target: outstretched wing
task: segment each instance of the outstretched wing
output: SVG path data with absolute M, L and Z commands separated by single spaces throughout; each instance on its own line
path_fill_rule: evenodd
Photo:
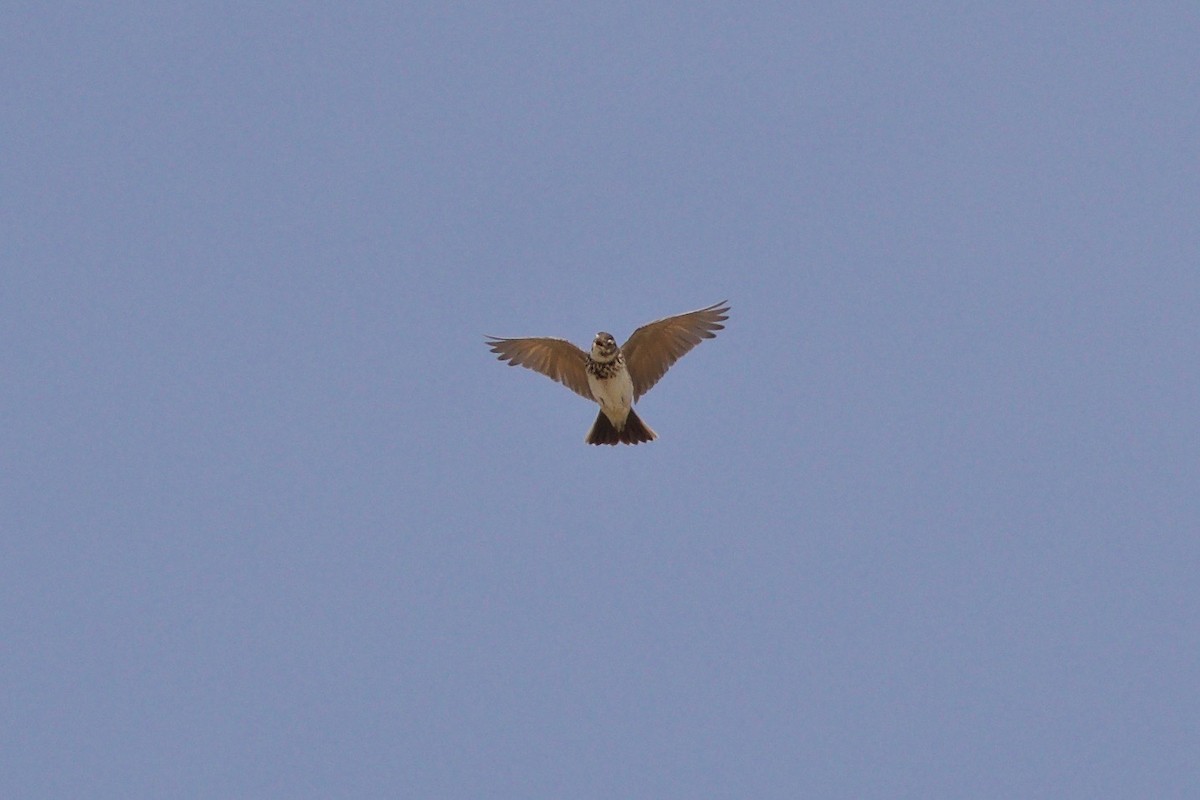
M 730 307 L 725 301 L 705 308 L 658 320 L 639 327 L 621 348 L 634 386 L 635 400 L 650 390 L 674 363 L 704 339 L 716 337 L 715 331 L 722 330 Z
M 505 361 L 511 366 L 524 366 L 558 381 L 585 398 L 594 401 L 588 382 L 585 364 L 587 355 L 580 348 L 563 339 L 544 337 L 522 338 L 508 338 L 488 337 L 487 344 L 500 360 Z

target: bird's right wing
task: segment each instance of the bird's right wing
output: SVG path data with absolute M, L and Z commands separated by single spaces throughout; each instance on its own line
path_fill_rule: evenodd
M 493 353 L 498 354 L 498 358 L 512 366 L 523 366 L 547 376 L 565 385 L 573 391 L 589 400 L 594 400 L 588 381 L 586 369 L 586 354 L 579 347 L 563 339 L 544 337 L 522 338 L 508 338 L 488 337 L 487 343 Z

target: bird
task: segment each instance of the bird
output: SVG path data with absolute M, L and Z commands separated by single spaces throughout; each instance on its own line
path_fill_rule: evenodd
M 486 343 L 499 359 L 511 366 L 523 366 L 547 376 L 587 399 L 599 403 L 600 411 L 585 440 L 586 444 L 599 445 L 635 444 L 656 440 L 657 434 L 642 421 L 632 408 L 633 404 L 654 386 L 674 363 L 703 340 L 714 338 L 728 318 L 729 304 L 725 301 L 707 307 L 650 322 L 636 329 L 621 347 L 610 333 L 601 330 L 594 338 L 588 353 L 565 339 L 546 337 L 506 338 L 487 336 Z

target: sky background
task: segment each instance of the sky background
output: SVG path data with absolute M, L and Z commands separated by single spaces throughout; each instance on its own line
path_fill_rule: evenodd
M 0 640 L 0 795 L 5 797 L 1184 798 L 1200 793 L 1200 14 L 1193 4 L 391 3 L 9 3 L 0 12 Z M 498 363 L 482 336 L 556 335 L 578 342 L 726 299 L 733 305 L 727 329 L 680 361 L 637 407 L 660 440 L 634 448 L 583 445 L 596 408 L 538 374 Z

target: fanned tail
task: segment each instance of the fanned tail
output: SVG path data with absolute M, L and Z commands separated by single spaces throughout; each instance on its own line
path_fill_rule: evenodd
M 599 445 L 603 444 L 614 445 L 619 443 L 634 444 L 655 440 L 658 435 L 642 422 L 631 408 L 622 429 L 618 431 L 605 414 L 601 410 L 586 439 L 587 444 Z

